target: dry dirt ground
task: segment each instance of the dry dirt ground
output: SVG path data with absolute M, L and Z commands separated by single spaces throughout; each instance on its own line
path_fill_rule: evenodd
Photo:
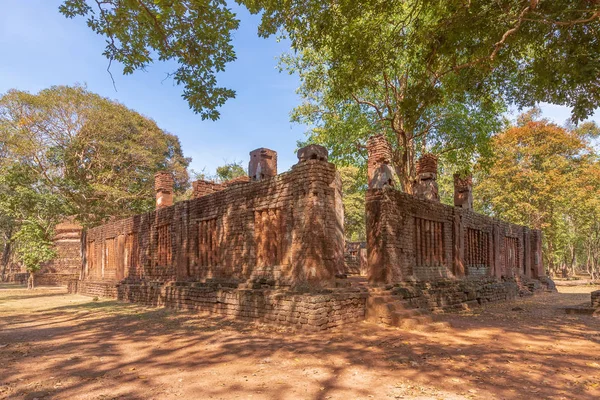
M 581 315 L 566 315 L 559 307 L 588 303 L 591 287 L 560 287 L 562 293 L 541 295 L 515 302 L 493 304 L 467 313 L 443 315 L 438 319 L 451 322 L 452 326 L 439 332 L 404 331 L 362 322 L 333 332 L 313 334 L 255 324 L 237 322 L 212 316 L 148 308 L 106 300 L 94 301 L 88 297 L 66 294 L 64 289 L 39 288 L 34 291 L 6 285 L 0 287 L 0 398 L 23 399 L 389 399 L 600 399 L 600 319 Z

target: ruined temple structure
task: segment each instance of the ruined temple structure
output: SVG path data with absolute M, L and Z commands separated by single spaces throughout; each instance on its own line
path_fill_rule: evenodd
M 150 305 L 206 311 L 222 315 L 320 330 L 366 319 L 402 327 L 429 322 L 431 312 L 508 299 L 542 290 L 549 285 L 541 262 L 541 232 L 472 213 L 470 191 L 463 202 L 464 182 L 459 180 L 456 207 L 440 204 L 436 186 L 437 159 L 427 154 L 418 163 L 418 196 L 398 192 L 390 145 L 381 134 L 368 140 L 367 243 L 344 243 L 341 180 L 324 147 L 313 145 L 298 150 L 298 163 L 286 172 L 277 175 L 277 153 L 264 147 L 250 152 L 249 176 L 222 183 L 201 180 L 193 183 L 193 199 L 172 204 L 173 180 L 167 173 L 156 173 L 156 210 L 86 230 L 84 244 L 84 258 L 79 278 L 69 282 L 69 291 L 93 296 L 103 296 Z
M 72 219 L 68 219 L 55 226 L 54 230 L 55 234 L 52 240 L 56 254 L 55 259 L 41 266 L 41 269 L 35 273 L 34 282 L 36 286 L 67 286 L 71 280 L 79 279 L 82 262 L 82 245 L 81 241 L 83 228 Z M 7 277 L 8 281 L 25 284 L 29 275 L 21 265 L 15 264 L 14 270 L 10 271 Z
M 367 276 L 368 272 L 367 257 L 367 249 L 366 242 L 348 242 L 347 240 L 345 251 L 345 273 L 348 275 Z
M 426 155 L 419 159 L 415 195 L 406 194 L 388 187 L 369 186 L 366 197 L 367 239 L 369 281 L 373 284 L 384 284 L 390 288 L 390 294 L 399 296 L 418 307 L 436 310 L 507 299 L 553 288 L 552 282 L 546 277 L 542 262 L 542 235 L 540 231 L 494 219 L 472 211 L 471 179 L 455 179 L 455 207 L 440 204 L 437 194 L 436 175 L 437 163 L 434 156 Z

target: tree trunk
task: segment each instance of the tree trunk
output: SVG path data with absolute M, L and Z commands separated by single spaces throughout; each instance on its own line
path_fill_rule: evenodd
M 6 272 L 7 269 L 10 256 L 11 244 L 8 240 L 5 244 L 3 251 L 2 256 L 0 260 L 2 264 L 2 270 L 0 282 L 5 280 Z
M 399 127 L 394 127 L 396 134 L 396 149 L 394 153 L 395 155 L 394 159 L 395 169 L 403 191 L 409 194 L 413 194 L 413 182 L 415 175 L 415 154 L 413 141 L 403 129 Z
M 4 281 L 5 279 L 6 272 L 10 258 L 12 248 L 11 244 L 12 234 L 12 228 L 8 228 L 10 229 L 6 233 L 6 240 L 2 255 L 0 262 L 2 266 L 2 272 L 0 277 L 0 281 Z
M 569 246 L 571 254 L 570 261 L 570 274 L 573 276 L 575 276 L 576 262 L 576 255 L 575 248 L 574 244 Z
M 27 289 L 33 290 L 35 286 L 34 283 L 34 272 L 32 271 L 30 271 L 27 283 Z

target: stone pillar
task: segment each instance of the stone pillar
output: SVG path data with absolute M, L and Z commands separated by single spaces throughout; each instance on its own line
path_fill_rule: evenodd
M 369 189 L 379 189 L 386 186 L 395 187 L 398 180 L 392 164 L 392 148 L 385 136 L 381 134 L 370 137 L 367 142 L 368 162 L 368 185 Z
M 420 198 L 433 201 L 440 202 L 437 181 L 437 156 L 426 152 L 417 162 L 416 169 L 417 176 L 413 184 L 413 191 L 414 195 Z
M 172 174 L 168 172 L 164 171 L 160 171 L 155 174 L 156 209 L 159 209 L 172 206 L 173 204 L 173 196 L 174 180 Z
M 501 238 L 500 229 L 498 225 L 494 223 L 493 230 L 493 256 L 494 270 L 494 274 L 499 280 L 503 274 L 503 269 L 501 261 Z
M 258 181 L 276 176 L 277 174 L 277 152 L 266 148 L 260 148 L 250 152 L 250 158 L 248 170 L 248 174 L 251 181 Z
M 464 209 L 471 210 L 473 209 L 472 182 L 472 176 L 468 176 L 462 179 L 459 174 L 454 174 L 454 203 L 455 207 L 459 207 Z

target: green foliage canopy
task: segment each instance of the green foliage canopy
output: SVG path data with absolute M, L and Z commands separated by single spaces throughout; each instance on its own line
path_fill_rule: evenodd
M 577 257 L 593 269 L 597 269 L 600 255 L 600 158 L 590 145 L 590 140 L 596 133 L 598 128 L 590 124 L 586 125 L 586 129 L 566 129 L 544 120 L 538 120 L 534 111 L 520 117 L 517 125 L 506 130 L 493 138 L 494 153 L 490 160 L 479 160 L 492 163 L 492 173 L 481 171 L 476 175 L 474 192 L 475 204 L 479 210 L 509 221 L 544 230 L 544 254 L 546 266 L 554 272 L 561 268 L 574 266 Z
M 172 60 L 178 62 L 178 67 L 171 75 L 176 83 L 184 86 L 183 96 L 188 102 L 191 108 L 205 119 L 217 120 L 219 116 L 218 107 L 224 104 L 227 99 L 235 96 L 234 90 L 218 86 L 216 74 L 224 69 L 227 63 L 236 59 L 231 42 L 231 32 L 238 28 L 239 22 L 223 0 L 102 0 L 65 0 L 58 10 L 68 18 L 73 18 L 79 16 L 87 18 L 87 25 L 95 32 L 106 38 L 106 47 L 103 53 L 110 61 L 119 61 L 123 66 L 123 74 L 130 74 L 139 69 L 143 70 L 156 59 L 162 61 Z
M 278 33 L 290 38 L 294 52 L 314 51 L 321 57 L 331 97 L 347 100 L 360 99 L 364 109 L 373 91 L 389 97 L 397 109 L 382 117 L 410 132 L 422 119 L 423 111 L 452 101 L 484 108 L 499 98 L 523 106 L 529 106 L 541 101 L 573 107 L 574 120 L 583 120 L 599 104 L 600 54 L 599 32 L 600 2 L 584 0 L 451 0 L 435 1 L 409 0 L 324 2 L 320 0 L 237 0 L 254 13 L 261 13 L 260 35 L 267 36 Z M 193 109 L 205 118 L 218 119 L 217 108 L 234 95 L 233 90 L 217 86 L 216 74 L 235 58 L 230 33 L 238 27 L 238 20 L 223 0 L 104 0 L 65 0 L 59 10 L 67 17 L 85 17 L 90 28 L 107 39 L 105 57 L 123 63 L 125 74 L 144 68 L 155 60 L 174 60 L 180 65 L 173 74 L 175 81 L 184 86 L 184 95 Z M 387 80 L 385 89 L 380 85 Z
M 93 226 L 111 217 L 123 217 L 151 210 L 154 204 L 153 175 L 159 170 L 168 170 L 175 175 L 176 191 L 182 191 L 188 183 L 187 167 L 189 160 L 183 157 L 178 138 L 161 130 L 155 122 L 117 103 L 92 93 L 80 86 L 72 87 L 58 86 L 33 94 L 12 89 L 0 98 L 0 146 L 5 154 L 0 163 L 4 169 L 14 175 L 12 194 L 22 191 L 47 194 L 60 203 L 62 207 L 53 207 L 57 215 L 73 215 L 85 226 Z M 29 199 L 23 195 L 18 198 L 17 209 Z M 21 220 L 29 218 L 22 215 Z
M 216 179 L 220 182 L 224 182 L 236 178 L 247 175 L 247 172 L 242 165 L 241 161 L 237 162 L 228 162 L 223 165 L 216 168 Z
M 365 174 L 360 171 L 356 166 L 343 166 L 338 168 L 342 181 L 343 202 L 344 210 L 344 226 L 346 239 L 350 241 L 366 241 L 365 210 L 365 194 L 367 186 Z

